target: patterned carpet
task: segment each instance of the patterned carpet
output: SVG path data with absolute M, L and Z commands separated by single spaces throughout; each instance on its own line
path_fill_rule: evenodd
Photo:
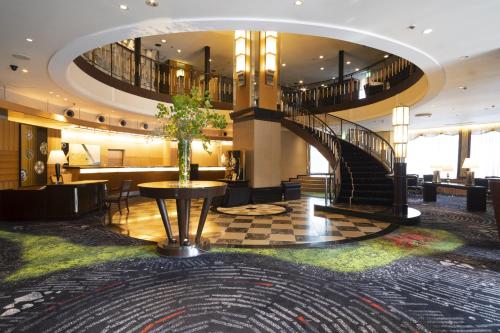
M 279 203 L 283 206 L 275 205 L 254 205 L 226 208 L 218 208 L 219 212 L 209 212 L 203 232 L 203 237 L 207 238 L 213 246 L 251 246 L 255 247 L 270 246 L 303 246 L 309 244 L 313 244 L 349 242 L 376 236 L 382 233 L 390 231 L 395 227 L 387 223 L 361 218 L 350 217 L 338 214 L 319 212 L 314 212 L 314 204 L 323 204 L 323 199 L 304 197 L 302 199 Z M 112 218 L 111 230 L 121 234 L 145 240 L 158 241 L 165 239 L 165 232 L 156 203 L 151 200 L 137 200 L 131 207 L 130 213 L 121 215 L 117 211 Z M 201 200 L 192 201 L 190 230 L 191 236 L 195 234 L 202 204 Z M 176 209 L 174 200 L 167 200 L 167 208 L 174 236 L 178 234 Z M 249 211 L 257 215 L 247 215 L 248 207 L 257 208 Z
M 412 200 L 412 205 L 423 212 L 422 223 L 415 227 L 402 227 L 382 237 L 348 244 L 335 244 L 319 248 L 289 249 L 255 249 L 221 248 L 197 258 L 177 259 L 158 257 L 151 243 L 116 234 L 102 227 L 100 218 L 90 218 L 73 223 L 0 224 L 0 332 L 500 332 L 500 247 L 491 210 L 484 214 L 466 212 L 464 198 L 439 196 L 438 203 L 423 204 L 418 200 Z

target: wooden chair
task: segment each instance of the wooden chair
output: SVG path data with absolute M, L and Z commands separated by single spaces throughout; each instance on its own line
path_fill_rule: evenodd
M 122 215 L 121 208 L 121 202 L 125 202 L 127 213 L 129 212 L 129 205 L 128 201 L 132 180 L 123 180 L 120 187 L 117 191 L 111 191 L 112 194 L 107 195 L 106 200 L 106 204 L 108 212 L 109 218 L 109 223 L 111 223 L 111 206 L 113 203 L 117 204 L 120 215 Z

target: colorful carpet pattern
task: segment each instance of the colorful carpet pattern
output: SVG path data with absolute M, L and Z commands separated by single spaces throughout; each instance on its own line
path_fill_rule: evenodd
M 156 256 L 153 243 L 116 234 L 103 227 L 99 218 L 90 218 L 72 223 L 0 224 L 0 332 L 498 332 L 500 328 L 500 247 L 491 210 L 483 214 L 465 212 L 463 198 L 440 197 L 438 203 L 424 204 L 414 199 L 412 204 L 423 212 L 422 223 L 414 227 L 402 227 L 379 238 L 345 244 L 335 244 L 319 248 L 284 249 L 276 248 L 261 249 L 219 248 L 197 258 L 175 259 Z

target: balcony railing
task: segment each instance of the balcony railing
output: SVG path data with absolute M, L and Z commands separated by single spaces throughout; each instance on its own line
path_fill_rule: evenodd
M 205 73 L 192 67 L 190 65 L 177 62 L 173 65 L 169 63 L 161 62 L 141 54 L 140 63 L 140 87 L 147 90 L 169 95 L 173 95 L 187 93 L 193 88 L 197 88 L 202 92 L 205 88 Z M 111 76 L 111 77 L 132 85 L 135 85 L 135 70 L 134 51 L 127 47 L 119 43 L 114 43 L 98 48 L 94 49 L 83 54 L 81 57 L 95 68 Z M 233 103 L 233 79 L 222 75 L 211 73 L 209 75 L 210 79 L 208 89 L 213 102 Z
M 338 105 L 346 102 L 361 101 L 385 91 L 392 90 L 401 83 L 409 78 L 416 72 L 422 73 L 417 67 L 407 60 L 396 56 L 389 56 L 388 58 L 360 70 L 344 76 L 342 80 L 336 79 L 289 87 L 282 87 L 282 101 L 304 107 L 310 110 L 319 109 L 323 107 Z

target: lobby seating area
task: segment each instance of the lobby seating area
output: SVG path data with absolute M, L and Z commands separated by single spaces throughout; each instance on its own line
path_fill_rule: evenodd
M 0 2 L 0 276 L 0 332 L 67 333 L 126 332 L 149 333 L 275 333 L 350 333 L 500 333 L 500 36 L 500 1 L 336 1 L 302 0 L 204 1 L 152 0 L 22 1 Z

